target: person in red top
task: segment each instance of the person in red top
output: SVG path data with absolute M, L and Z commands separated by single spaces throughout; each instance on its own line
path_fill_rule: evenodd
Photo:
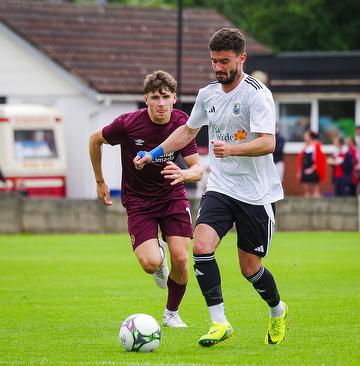
M 326 157 L 322 150 L 320 141 L 317 133 L 308 130 L 304 132 L 304 140 L 305 144 L 304 148 L 297 158 L 297 166 L 296 175 L 298 180 L 302 183 L 305 197 L 320 197 L 320 183 L 326 180 Z
M 149 151 L 158 145 L 180 126 L 186 123 L 188 116 L 183 112 L 173 108 L 176 101 L 176 81 L 171 75 L 159 69 L 147 75 L 144 82 L 145 101 L 147 108 L 124 114 L 102 129 L 91 136 L 89 144 L 89 151 L 97 185 L 98 198 L 106 207 L 112 204 L 108 187 L 105 182 L 101 168 L 101 148 L 103 144 L 121 145 L 122 178 L 121 187 L 121 201 L 127 212 L 128 218 L 128 229 L 135 254 L 144 271 L 153 275 L 159 287 L 168 288 L 167 304 L 163 316 L 163 325 L 174 327 L 187 327 L 178 314 L 178 308 L 184 295 L 188 278 L 188 248 L 192 232 L 192 224 L 188 199 L 185 193 L 184 182 L 201 180 L 202 171 L 196 145 L 194 140 L 177 152 L 171 152 L 161 156 L 142 170 L 135 169 L 132 158 L 140 151 Z M 167 269 L 165 243 L 158 239 L 158 228 L 168 245 L 172 266 L 169 274 Z M 180 154 L 188 169 L 182 169 L 174 163 Z

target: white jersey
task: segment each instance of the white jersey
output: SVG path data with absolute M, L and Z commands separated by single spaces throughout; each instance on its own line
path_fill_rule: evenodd
M 233 144 L 239 144 L 250 141 L 256 138 L 258 133 L 275 134 L 275 108 L 271 92 L 257 79 L 245 74 L 238 86 L 228 94 L 224 92 L 220 83 L 215 82 L 204 88 L 200 89 L 194 106 L 187 124 L 190 128 L 195 129 L 205 125 L 209 125 L 209 163 L 211 171 L 208 178 L 207 191 L 215 191 L 229 196 L 243 202 L 255 205 L 265 205 L 283 199 L 283 189 L 271 154 L 256 157 L 240 156 L 233 156 L 222 158 L 216 158 L 213 152 L 211 140 L 219 140 Z

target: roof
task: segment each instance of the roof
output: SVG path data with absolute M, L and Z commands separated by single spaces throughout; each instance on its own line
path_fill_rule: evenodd
M 270 87 L 273 92 L 278 93 L 290 93 L 294 92 L 306 93 L 310 92 L 317 93 L 327 93 L 331 92 L 346 93 L 359 93 L 360 89 L 360 52 L 356 51 L 352 52 L 312 52 L 280 53 L 276 55 L 260 56 L 255 55 L 249 58 L 248 64 L 255 69 L 259 69 L 267 73 L 270 79 Z
M 173 9 L 133 7 L 118 5 L 83 5 L 37 1 L 13 0 L 0 0 L 0 20 L 8 27 L 44 53 L 61 66 L 83 81 L 86 85 L 100 93 L 121 94 L 143 94 L 143 77 L 152 70 L 163 69 L 176 76 L 177 11 Z M 183 10 L 183 39 L 182 94 L 195 95 L 199 89 L 214 79 L 212 71 L 207 47 L 210 36 L 218 29 L 233 26 L 228 20 L 214 10 L 196 8 Z M 253 55 L 270 54 L 270 50 L 247 35 L 247 52 Z

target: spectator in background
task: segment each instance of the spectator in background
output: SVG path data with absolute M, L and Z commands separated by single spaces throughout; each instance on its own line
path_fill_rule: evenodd
M 326 177 L 326 159 L 325 155 L 322 151 L 321 144 L 319 140 L 318 134 L 310 130 L 306 130 L 304 133 L 304 141 L 305 143 L 304 148 L 298 156 L 297 161 L 296 178 L 302 183 L 305 197 L 320 197 L 320 182 L 324 181 Z
M 360 195 L 360 125 L 357 125 L 355 131 L 355 136 L 354 138 L 356 143 L 357 155 L 358 159 L 358 163 L 355 168 L 356 175 L 357 179 L 357 194 Z
M 273 153 L 273 157 L 281 182 L 283 182 L 284 172 L 284 151 L 285 139 L 280 133 L 280 131 L 278 127 L 276 129 L 276 134 L 275 136 L 276 140 L 275 149 Z
M 360 125 L 359 125 L 355 127 L 355 136 L 354 138 L 356 143 L 357 153 L 359 158 L 360 156 Z
M 351 153 L 349 153 L 348 149 L 344 142 L 344 139 L 338 136 L 333 139 L 333 143 L 336 149 L 332 157 L 328 158 L 327 161 L 333 168 L 333 178 L 334 192 L 335 196 L 348 196 L 352 193 L 350 187 L 352 179 L 353 161 L 353 157 Z
M 351 157 L 351 166 L 349 166 L 349 169 L 351 169 L 350 193 L 350 195 L 355 196 L 357 193 L 357 188 L 359 177 L 360 166 L 359 165 L 359 155 L 357 149 L 355 138 L 351 136 L 348 136 L 345 141 L 346 144 L 348 149 L 348 153 Z

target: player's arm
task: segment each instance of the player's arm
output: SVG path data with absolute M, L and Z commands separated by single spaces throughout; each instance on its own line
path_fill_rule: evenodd
M 95 177 L 97 188 L 96 186 L 97 194 L 99 199 L 103 204 L 107 206 L 111 206 L 112 202 L 110 199 L 110 194 L 109 189 L 105 182 L 103 177 L 101 164 L 102 158 L 102 144 L 108 144 L 104 138 L 101 130 L 91 135 L 89 142 L 89 152 L 92 165 Z
M 200 158 L 198 153 L 183 157 L 183 159 L 188 169 L 181 169 L 179 166 L 172 162 L 168 162 L 161 174 L 165 176 L 163 177 L 168 180 L 172 180 L 171 185 L 174 185 L 181 182 L 195 182 L 201 180 L 203 175 L 203 170 L 200 162 Z
M 252 157 L 261 156 L 269 154 L 273 152 L 275 148 L 275 136 L 272 134 L 262 133 L 258 133 L 256 138 L 248 142 L 241 143 L 237 144 L 229 144 L 219 140 L 215 140 L 211 141 L 215 157 L 219 158 L 223 158 L 229 156 L 248 156 Z
M 190 143 L 196 136 L 200 129 L 201 128 L 194 129 L 190 128 L 186 123 L 176 129 L 167 139 L 154 149 L 148 152 L 139 152 L 133 161 L 135 165 L 136 169 L 142 169 L 146 163 L 148 163 L 157 158 L 172 151 L 177 151 L 181 149 Z

